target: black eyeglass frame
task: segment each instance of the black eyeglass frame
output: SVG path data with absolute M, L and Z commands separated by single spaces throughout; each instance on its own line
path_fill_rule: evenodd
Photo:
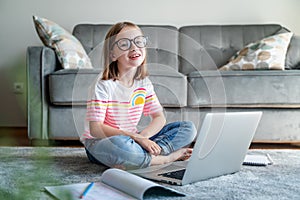
M 113 43 L 111 47 L 111 51 L 113 49 L 116 44 L 117 46 L 120 50 L 125 51 L 129 50 L 132 46 L 132 42 L 139 48 L 145 48 L 147 46 L 148 42 L 148 37 L 141 35 L 139 36 L 138 36 L 132 39 L 126 38 L 121 38 Z M 128 48 L 127 49 L 123 49 L 119 46 L 119 42 L 122 40 L 123 40 L 125 39 L 131 43 L 128 44 L 130 44 Z M 136 43 L 136 39 L 139 38 L 143 38 L 145 40 L 145 44 L 142 46 L 140 46 L 140 45 Z

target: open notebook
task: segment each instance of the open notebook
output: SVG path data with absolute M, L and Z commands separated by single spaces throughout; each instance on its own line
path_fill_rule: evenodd
M 143 199 L 147 197 L 151 197 L 153 195 L 157 197 L 160 196 L 166 197 L 179 196 L 185 196 L 185 194 L 177 191 L 171 188 L 166 187 L 153 182 L 142 178 L 122 170 L 111 168 L 113 169 L 108 169 L 103 173 L 99 182 L 96 182 L 86 195 L 84 197 L 85 200 L 101 199 L 102 200 L 124 200 Z M 90 183 L 77 183 L 73 184 L 64 185 L 56 186 L 48 186 L 44 189 L 53 196 L 57 198 L 62 200 L 66 199 L 79 200 L 81 196 L 89 184 Z

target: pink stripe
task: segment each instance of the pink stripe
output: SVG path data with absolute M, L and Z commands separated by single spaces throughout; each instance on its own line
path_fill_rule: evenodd
M 146 96 L 146 99 L 148 99 L 154 96 L 157 96 L 154 94 L 150 94 L 152 95 Z
M 98 110 L 103 109 L 101 110 L 106 110 L 107 108 L 107 106 L 87 106 L 88 111 L 89 110 L 94 110 L 92 109 Z
M 140 90 L 145 91 L 147 90 L 144 88 L 138 88 L 134 90 L 134 92 L 138 91 L 142 91 Z
M 105 112 L 99 112 L 95 111 L 97 112 L 93 111 L 89 111 L 85 114 L 90 115 L 105 115 Z
M 104 119 L 104 116 L 98 115 L 87 115 L 86 118 L 89 122 L 89 119 Z
M 110 122 L 106 121 L 105 120 L 104 124 L 111 126 L 111 127 L 119 129 L 119 127 L 115 124 L 111 124 Z
M 162 111 L 162 109 L 160 108 L 156 108 L 158 109 L 149 109 L 144 111 L 144 113 L 146 116 L 157 112 Z
M 84 133 L 83 135 L 86 139 L 90 139 L 95 137 L 91 136 L 92 135 L 88 132 Z
M 105 112 L 95 112 L 89 111 L 85 114 L 88 115 L 105 115 Z
M 159 105 L 157 105 L 153 104 L 155 105 L 145 107 L 144 109 L 145 110 L 143 111 L 148 110 L 160 108 L 162 107 Z
M 142 113 L 143 109 L 143 108 L 138 109 L 140 110 L 127 111 L 129 110 L 125 111 L 121 112 L 123 111 L 109 111 L 106 113 L 110 114 L 114 114 L 127 115 L 132 115 L 140 113 Z
M 133 121 L 137 121 L 141 118 L 138 116 L 139 117 L 134 117 L 130 116 L 126 117 L 128 116 L 121 117 L 115 118 L 117 117 L 110 116 L 106 116 L 106 120 L 113 122 L 114 122 L 122 124 L 121 122 L 127 123 Z
M 114 101 L 104 100 L 100 100 L 94 99 L 96 100 L 90 100 L 86 102 L 89 103 L 98 102 L 105 103 L 118 103 L 118 101 Z

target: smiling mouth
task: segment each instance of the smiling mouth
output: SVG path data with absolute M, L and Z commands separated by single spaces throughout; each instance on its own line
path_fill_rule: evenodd
M 131 59 L 136 59 L 140 57 L 142 55 L 140 54 L 134 54 L 128 57 Z

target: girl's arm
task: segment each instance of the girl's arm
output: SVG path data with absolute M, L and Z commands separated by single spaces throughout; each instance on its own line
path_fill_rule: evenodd
M 152 119 L 151 123 L 142 131 L 140 133 L 138 137 L 133 139 L 142 146 L 151 154 L 156 156 L 160 154 L 161 152 L 161 147 L 153 141 L 149 139 L 151 137 L 156 134 L 162 129 L 166 122 L 165 116 L 164 115 L 162 111 L 161 111 L 151 115 Z
M 90 133 L 93 137 L 98 138 L 104 138 L 117 135 L 124 135 L 132 137 L 136 134 L 134 133 L 127 132 L 119 129 L 117 129 L 107 125 L 103 124 L 103 122 L 90 121 L 89 123 L 90 129 Z
M 165 116 L 164 115 L 162 111 L 160 111 L 151 115 L 152 119 L 151 123 L 142 131 L 141 131 L 140 135 L 145 136 L 143 137 L 149 138 L 158 133 L 164 126 L 166 122 Z

